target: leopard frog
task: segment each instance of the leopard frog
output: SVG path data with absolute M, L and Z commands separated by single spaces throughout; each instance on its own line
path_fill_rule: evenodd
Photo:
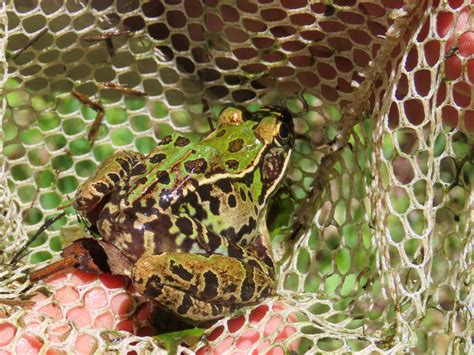
M 97 230 L 104 241 L 115 248 L 130 261 L 131 268 L 112 266 L 112 272 L 129 276 L 138 292 L 156 301 L 163 308 L 194 323 L 219 318 L 242 306 L 255 304 L 275 293 L 275 272 L 270 241 L 265 221 L 268 198 L 277 189 L 286 171 L 293 144 L 293 126 L 289 113 L 278 107 L 265 107 L 251 114 L 230 106 L 220 114 L 218 128 L 195 144 L 181 134 L 168 135 L 148 156 L 126 151 L 117 152 L 102 163 L 95 174 L 79 187 L 74 203 L 76 210 Z

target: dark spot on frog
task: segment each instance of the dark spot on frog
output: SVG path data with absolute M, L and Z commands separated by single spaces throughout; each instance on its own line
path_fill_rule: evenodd
M 177 147 L 183 147 L 189 144 L 190 142 L 191 141 L 187 138 L 183 136 L 178 136 L 174 143 L 174 145 Z
M 219 180 L 216 182 L 216 186 L 220 188 L 224 193 L 231 193 L 233 190 L 231 182 L 227 179 L 222 179 L 224 180 Z
M 272 182 L 279 177 L 283 168 L 284 164 L 284 159 L 280 155 L 274 154 L 269 154 L 265 159 L 265 163 L 263 164 L 262 179 L 263 182 L 271 183 Z
M 174 214 L 177 215 L 181 213 L 185 213 L 191 216 L 200 221 L 202 221 L 207 218 L 208 214 L 207 213 L 207 208 L 205 208 L 204 204 L 199 201 L 197 193 L 190 193 L 178 202 L 172 206 Z M 195 210 L 192 214 L 190 210 Z
M 126 172 L 129 171 L 131 166 L 129 161 L 125 159 L 121 158 L 119 158 L 115 161 L 120 165 L 120 168 Z
M 237 203 L 236 200 L 235 195 L 229 195 L 228 198 L 228 203 L 229 207 L 233 208 L 236 207 Z
M 195 244 L 195 240 L 189 237 L 186 237 L 181 243 L 178 247 L 180 252 L 181 252 L 185 253 L 190 251 L 193 247 Z
M 211 195 L 212 187 L 211 185 L 203 185 L 198 188 L 197 193 L 198 193 L 200 197 L 202 202 L 208 201 L 209 203 L 209 211 L 215 215 L 218 215 L 219 213 L 220 202 L 219 199 Z
M 141 163 L 139 163 L 134 166 L 133 167 L 130 174 L 133 175 L 142 175 L 146 170 L 145 164 Z
M 230 227 L 226 229 L 225 229 L 220 232 L 222 236 L 226 237 L 227 239 L 233 243 L 234 243 L 238 242 L 239 238 L 239 237 L 236 232 L 234 227 Z
M 242 226 L 242 227 L 238 233 L 240 236 L 244 236 L 251 233 L 256 229 L 256 225 L 257 225 L 256 221 L 257 220 L 252 217 L 250 217 L 248 223 Z
M 93 186 L 96 191 L 102 194 L 106 193 L 108 191 L 109 187 L 108 185 L 102 182 L 98 182 L 93 185 Z
M 206 220 L 204 219 L 208 218 L 207 208 L 205 208 L 201 205 L 195 207 L 195 212 L 193 216 L 198 220 L 201 221 Z
M 228 151 L 234 153 L 239 151 L 242 149 L 244 141 L 242 140 L 244 139 L 238 138 L 240 139 L 236 139 L 228 143 Z
M 249 190 L 247 194 L 248 198 L 249 201 L 252 202 L 253 202 L 253 196 L 250 190 Z
M 241 288 L 240 297 L 243 302 L 247 302 L 248 301 L 253 297 L 255 290 L 255 284 L 253 280 L 253 276 L 254 268 L 249 265 L 246 265 L 246 277 L 242 283 Z
M 173 225 L 171 219 L 168 215 L 156 213 L 157 217 L 152 220 L 143 223 L 142 228 L 140 228 L 142 234 L 144 235 L 146 230 L 147 232 L 152 233 L 154 249 L 153 252 L 155 254 L 160 254 L 167 251 L 176 249 L 176 244 L 175 240 L 176 236 L 176 233 L 170 233 L 170 230 Z M 145 241 L 142 241 L 143 246 Z M 147 238 L 151 238 L 148 235 Z M 135 239 L 132 240 L 135 242 Z
M 237 288 L 237 285 L 232 283 L 228 285 L 223 289 L 223 293 L 230 293 L 234 292 Z
M 137 199 L 132 203 L 133 210 L 127 210 L 127 212 L 130 211 L 130 216 L 132 216 L 136 215 L 136 212 L 140 212 L 149 215 L 149 214 L 158 213 L 158 212 L 154 207 L 154 200 L 152 199 L 144 199 L 145 203 L 145 206 L 142 206 L 142 204 L 143 200 Z
M 235 227 L 230 227 L 221 231 L 221 234 L 234 243 L 239 243 L 244 239 L 246 235 L 250 234 L 255 230 L 256 226 L 256 220 L 252 217 L 250 217 L 248 223 L 243 225 L 239 231 L 236 231 Z
M 204 276 L 205 286 L 203 292 L 202 290 L 202 295 L 205 299 L 210 300 L 217 296 L 219 283 L 217 276 L 213 272 L 209 270 L 209 271 L 205 272 L 203 276 Z
M 172 136 L 170 135 L 168 135 L 164 137 L 163 140 L 157 145 L 164 145 L 169 144 L 172 140 Z
M 167 275 L 164 277 L 165 281 L 166 281 L 170 283 L 174 283 L 178 281 L 175 278 L 170 275 Z
M 166 155 L 162 153 L 152 155 L 149 159 L 149 161 L 154 164 L 157 164 L 164 160 L 166 157 Z
M 219 248 L 221 244 L 221 240 L 219 236 L 215 233 L 209 230 L 207 230 L 206 235 L 208 240 L 207 245 L 207 249 L 211 252 L 212 252 Z
M 149 297 L 154 298 L 158 297 L 162 292 L 162 285 L 161 280 L 159 276 L 154 275 L 147 279 L 146 285 L 144 289 L 144 294 Z
M 207 161 L 203 158 L 198 158 L 200 159 L 191 160 L 184 163 L 185 168 L 188 173 L 192 173 L 203 174 L 207 169 Z
M 158 171 L 156 175 L 157 181 L 158 183 L 166 185 L 170 184 L 170 178 L 168 172 L 164 171 Z
M 226 173 L 225 169 L 223 167 L 219 166 L 212 166 L 210 170 L 206 172 L 205 177 L 208 178 L 212 176 L 217 174 L 221 174 Z
M 119 182 L 121 178 L 120 178 L 119 174 L 115 173 L 110 173 L 107 175 L 114 183 L 118 183 Z
M 269 188 L 270 188 L 272 184 L 263 183 L 261 189 L 260 194 L 258 197 L 258 202 L 257 204 L 261 206 L 264 204 L 266 198 L 268 193 L 267 192 Z
M 188 281 L 192 280 L 193 276 L 193 274 L 185 269 L 183 265 L 176 264 L 174 260 L 170 260 L 169 265 L 171 272 L 175 275 L 186 281 Z
M 142 196 L 149 196 L 155 189 L 158 184 L 165 185 L 169 185 L 171 181 L 168 172 L 164 171 L 157 171 L 157 172 L 155 176 L 155 180 L 143 191 Z M 160 198 L 163 194 L 163 190 L 170 191 L 163 188 L 161 193 L 160 194 Z
M 141 177 L 134 182 L 135 184 L 142 185 L 146 183 L 147 182 L 147 178 L 144 176 L 142 177 Z
M 264 288 L 261 292 L 260 298 L 261 297 L 262 298 L 268 298 L 271 294 L 271 289 L 268 287 Z
M 241 187 L 240 192 L 240 196 L 242 201 L 245 202 L 246 200 L 246 194 L 245 192 Z
M 209 245 L 207 241 L 204 237 L 204 228 L 202 224 L 198 224 L 196 225 L 197 229 L 197 236 L 196 241 L 199 246 L 205 250 L 208 254 L 212 252 L 209 248 Z
M 180 231 L 182 233 L 187 236 L 188 236 L 192 235 L 193 231 L 193 225 L 190 219 L 186 217 L 178 217 L 176 221 L 176 225 Z
M 191 293 L 192 294 L 194 294 L 198 292 L 197 286 L 194 284 L 189 284 L 185 287 L 187 287 L 187 291 Z
M 213 303 L 215 304 L 211 304 L 212 309 L 211 311 L 212 315 L 216 316 L 222 314 L 223 310 L 223 306 L 219 304 L 217 304 Z
M 184 315 L 188 312 L 189 309 L 193 306 L 193 302 L 192 299 L 189 294 L 185 293 L 184 293 L 181 305 L 177 308 L 177 313 Z
M 172 189 L 162 189 L 160 193 L 159 204 L 159 206 L 163 209 L 164 209 L 168 208 L 172 199 L 171 197 L 173 192 Z
M 261 266 L 260 265 L 257 261 L 253 259 L 249 259 L 248 261 L 248 265 L 250 265 L 256 269 L 258 270 L 262 270 Z
M 225 163 L 229 169 L 235 170 L 238 169 L 239 163 L 237 160 L 231 159 L 227 161 L 225 162 L 227 163 Z
M 253 185 L 254 176 L 254 172 L 252 172 L 250 173 L 245 175 L 241 180 L 247 187 L 251 187 L 252 183 Z
M 235 258 L 239 260 L 241 260 L 242 259 L 244 255 L 242 249 L 234 244 L 235 243 L 231 243 L 229 244 L 228 253 L 229 257 Z
M 220 203 L 219 199 L 215 198 L 214 198 L 209 201 L 209 206 L 211 213 L 212 213 L 217 216 L 218 214 L 219 216 L 220 210 L 219 212 L 220 207 Z
M 226 134 L 226 130 L 225 129 L 221 129 L 216 135 L 216 137 L 221 137 L 225 135 Z
M 254 241 L 254 248 L 255 254 L 258 258 L 259 260 L 263 261 L 266 265 L 270 267 L 269 270 L 273 277 L 274 273 L 274 263 L 272 259 L 268 253 L 266 246 L 262 244 L 264 243 L 255 243 Z

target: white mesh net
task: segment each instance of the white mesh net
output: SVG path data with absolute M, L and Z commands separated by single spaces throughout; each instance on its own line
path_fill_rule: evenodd
M 59 214 L 77 188 L 108 155 L 121 148 L 148 153 L 160 139 L 175 130 L 197 137 L 207 133 L 224 103 L 240 104 L 252 111 L 265 104 L 284 105 L 293 113 L 298 136 L 290 170 L 273 208 L 277 217 L 269 222 L 278 264 L 279 296 L 256 309 L 244 309 L 237 318 L 221 320 L 205 332 L 206 337 L 192 348 L 180 347 L 182 351 L 249 353 L 318 352 L 473 352 L 470 337 L 473 292 L 472 288 L 473 150 L 474 114 L 473 102 L 474 62 L 471 39 L 474 17 L 470 0 L 424 1 L 363 1 L 252 0 L 60 1 L 17 0 L 2 4 L 0 53 L 2 65 L 2 159 L 0 175 L 0 226 L 3 263 L 7 264 L 16 250 L 39 229 L 46 219 Z M 90 327 L 62 319 L 72 309 L 87 306 L 87 293 L 104 287 L 99 278 L 79 283 L 70 275 L 48 287 L 70 287 L 78 296 L 66 305 L 53 296 L 35 299 L 33 322 L 30 309 L 4 304 L 0 310 L 0 351 L 20 352 L 25 343 L 46 353 L 70 353 L 82 341 L 88 351 L 159 352 L 161 347 L 151 338 L 104 330 L 100 323 L 114 329 L 126 319 L 137 329 L 146 321 L 133 318 L 143 299 L 135 294 L 129 313 L 113 312 L 111 322 L 99 323 L 121 290 L 107 295 L 107 303 L 91 311 Z M 21 272 L 59 255 L 61 248 L 85 234 L 71 208 L 65 208 L 68 213 L 33 242 Z M 11 300 L 26 299 L 44 285 L 27 286 L 23 276 L 5 266 L 0 275 L 1 298 Z M 94 142 L 87 135 L 97 113 L 74 97 L 73 90 L 101 103 L 106 111 Z M 145 97 L 127 94 L 104 85 L 110 82 L 147 93 Z M 41 307 L 57 307 L 57 318 L 41 314 Z M 300 224 L 302 232 L 289 237 L 289 227 Z M 50 329 L 59 329 L 53 338 Z

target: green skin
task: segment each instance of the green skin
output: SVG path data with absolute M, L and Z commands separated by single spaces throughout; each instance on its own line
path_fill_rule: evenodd
M 265 221 L 266 207 L 270 195 L 276 190 L 286 171 L 293 141 L 293 130 L 289 114 L 276 107 L 268 107 L 255 112 L 249 121 L 243 119 L 244 113 L 236 108 L 228 108 L 220 114 L 218 128 L 197 144 L 178 134 L 168 136 L 147 156 L 124 151 L 116 153 L 101 164 L 95 174 L 79 187 L 74 204 L 79 213 L 97 228 L 104 241 L 117 248 L 133 265 L 130 272 L 115 272 L 129 275 L 137 291 L 158 302 L 161 307 L 195 323 L 219 318 L 243 306 L 255 304 L 275 293 L 275 273 L 270 241 Z

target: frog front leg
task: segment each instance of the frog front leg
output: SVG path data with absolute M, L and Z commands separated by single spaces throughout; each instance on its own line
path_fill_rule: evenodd
M 209 252 L 200 254 L 177 252 L 167 252 L 157 255 L 144 255 L 136 261 L 132 271 L 132 280 L 137 291 L 146 296 L 155 300 L 164 308 L 182 317 L 195 322 L 200 322 L 219 318 L 241 307 L 258 303 L 275 293 L 274 267 L 272 262 L 267 263 L 255 254 L 251 247 L 245 248 L 230 242 L 225 238 L 209 230 L 199 222 L 189 217 L 184 217 L 191 221 L 197 234 L 192 236 L 195 243 Z
M 95 174 L 89 178 L 78 188 L 74 202 L 74 208 L 92 224 L 95 224 L 102 208 L 107 201 L 107 198 L 120 181 L 129 176 L 134 166 L 143 158 L 140 153 L 125 151 L 119 151 L 106 159 L 99 165 Z

